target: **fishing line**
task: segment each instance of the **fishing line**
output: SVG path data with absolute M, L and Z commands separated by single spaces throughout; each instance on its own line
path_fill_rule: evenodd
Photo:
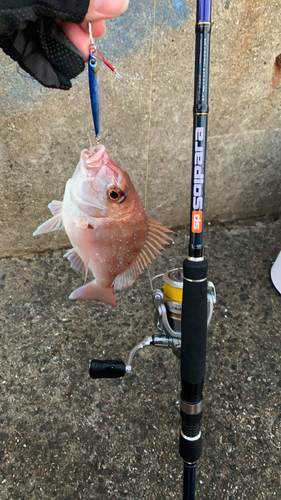
M 157 0 L 154 0 L 153 25 L 152 32 L 151 55 L 151 69 L 150 80 L 149 103 L 149 118 L 148 122 L 147 143 L 146 171 L 145 194 L 145 199 L 144 206 L 145 212 L 147 207 L 148 178 L 149 170 L 149 157 L 150 135 L 151 126 L 152 110 L 152 94 L 153 76 L 154 44 L 155 36 L 156 14 L 156 8 Z M 112 70 L 120 81 L 123 80 L 121 75 L 115 69 L 111 64 L 109 64 L 99 50 L 96 48 L 92 32 L 92 28 L 91 23 L 88 23 L 89 36 L 90 40 L 90 54 L 96 59 L 101 61 Z M 150 273 L 147 267 L 148 276 L 151 289 L 153 292 L 153 288 Z
M 151 60 L 151 69 L 150 82 L 149 105 L 149 120 L 148 124 L 147 141 L 147 150 L 146 173 L 145 196 L 145 201 L 144 206 L 146 212 L 147 204 L 147 199 L 148 183 L 149 161 L 149 155 L 150 133 L 151 126 L 152 108 L 152 94 L 153 74 L 153 70 L 154 48 L 155 27 L 156 13 L 156 4 L 157 0 L 154 0 L 154 16 L 152 33 L 152 37 Z
M 153 71 L 154 49 L 155 30 L 156 18 L 156 6 L 157 0 L 154 0 L 154 4 L 153 25 L 152 34 L 151 57 L 151 69 L 150 82 L 149 105 L 149 119 L 148 123 L 147 142 L 147 148 L 146 169 L 146 173 L 145 194 L 145 198 L 144 207 L 146 212 L 147 204 L 148 179 L 149 169 L 149 156 L 150 134 L 151 125 L 152 111 L 152 93 L 153 75 Z M 152 282 L 149 270 L 147 267 L 148 276 L 152 292 L 153 290 Z

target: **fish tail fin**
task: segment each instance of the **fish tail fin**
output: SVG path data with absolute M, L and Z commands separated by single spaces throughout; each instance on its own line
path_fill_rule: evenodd
M 72 299 L 93 300 L 97 300 L 105 303 L 113 307 L 117 307 L 117 303 L 112 286 L 106 288 L 98 284 L 94 281 L 89 283 L 78 288 L 72 292 L 69 298 Z

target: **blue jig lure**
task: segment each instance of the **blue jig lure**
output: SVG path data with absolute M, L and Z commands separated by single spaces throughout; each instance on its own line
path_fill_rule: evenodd
M 96 137 L 99 142 L 100 123 L 101 101 L 101 92 L 100 83 L 99 68 L 97 59 L 94 54 L 90 50 L 88 66 L 89 80 L 89 85 L 91 104 L 93 118 Z
M 116 70 L 104 57 L 98 49 L 96 48 L 92 34 L 92 30 L 91 23 L 88 23 L 89 29 L 90 42 L 89 53 L 88 71 L 89 77 L 89 85 L 91 104 L 93 118 L 95 131 L 97 142 L 101 141 L 100 140 L 100 134 L 99 136 L 100 128 L 101 100 L 101 86 L 99 72 L 98 60 L 102 61 L 116 76 L 122 82 L 122 76 Z

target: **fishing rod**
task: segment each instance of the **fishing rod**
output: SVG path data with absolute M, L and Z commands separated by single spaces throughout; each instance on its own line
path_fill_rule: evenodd
M 182 422 L 182 428 L 180 436 L 180 454 L 184 462 L 184 483 L 183 500 L 195 500 L 195 484 L 196 464 L 201 455 L 201 446 L 202 440 L 200 427 L 203 405 L 203 388 L 206 360 L 207 320 L 207 304 L 206 300 L 207 288 L 207 272 L 208 264 L 204 257 L 204 247 L 203 243 L 204 223 L 205 182 L 206 162 L 208 113 L 209 69 L 211 21 L 211 0 L 197 0 L 196 25 L 194 101 L 192 168 L 190 218 L 190 233 L 188 255 L 183 264 L 184 279 L 183 284 L 182 318 L 181 329 L 181 397 L 180 402 Z
M 153 302 L 156 312 L 156 320 L 157 334 L 146 336 L 130 353 L 126 364 L 123 360 L 107 360 L 93 359 L 90 364 L 89 374 L 91 378 L 113 378 L 122 377 L 127 373 L 131 373 L 133 358 L 140 349 L 150 346 L 170 348 L 181 361 L 181 390 L 180 405 L 182 424 L 180 435 L 180 454 L 184 463 L 183 486 L 183 500 L 195 500 L 195 490 L 196 464 L 201 455 L 202 437 L 200 427 L 203 405 L 203 388 L 205 372 L 207 327 L 210 323 L 216 298 L 215 288 L 212 282 L 207 280 L 207 262 L 204 257 L 203 235 L 204 231 L 204 209 L 208 111 L 209 67 L 211 21 L 211 0 L 197 0 L 196 19 L 194 106 L 191 195 L 189 244 L 187 257 L 183 263 L 183 268 L 176 268 L 152 278 L 151 283 L 162 277 L 163 286 L 154 290 L 152 294 Z

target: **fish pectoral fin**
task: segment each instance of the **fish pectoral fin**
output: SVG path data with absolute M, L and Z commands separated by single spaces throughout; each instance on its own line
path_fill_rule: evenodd
M 97 300 L 112 306 L 115 307 L 117 306 L 116 298 L 115 298 L 113 289 L 111 286 L 107 288 L 101 286 L 94 281 L 93 281 L 81 287 L 80 287 L 73 291 L 69 297 L 70 299 L 91 300 Z
M 76 248 L 72 248 L 64 255 L 70 262 L 73 269 L 83 274 L 85 273 L 85 265 L 83 260 L 79 255 L 75 249 Z
M 34 231 L 33 236 L 39 235 L 40 234 L 47 233 L 52 231 L 64 229 L 64 225 L 63 220 L 61 214 L 58 214 L 45 222 L 39 226 L 35 232 Z
M 53 216 L 54 216 L 58 215 L 62 213 L 63 202 L 57 200 L 53 200 L 48 206 Z

